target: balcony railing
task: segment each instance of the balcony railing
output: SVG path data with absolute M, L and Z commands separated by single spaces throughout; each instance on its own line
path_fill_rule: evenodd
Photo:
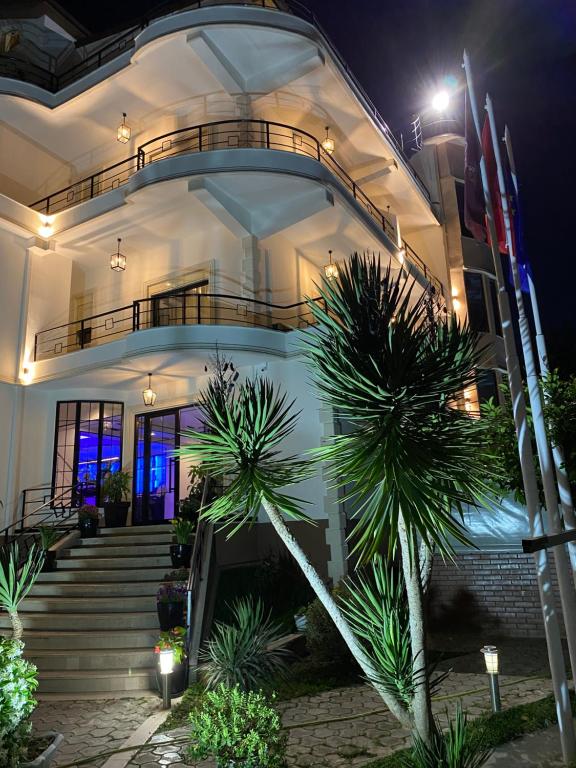
M 134 155 L 31 204 L 32 208 L 46 215 L 54 214 L 122 186 L 137 172 L 151 163 L 177 155 L 229 149 L 264 149 L 288 152 L 309 157 L 325 165 L 382 230 L 395 242 L 396 238 L 395 229 L 375 203 L 369 198 L 332 155 L 324 150 L 319 140 L 307 132 L 285 124 L 261 120 L 237 119 L 218 121 L 180 129 L 158 136 L 140 145 Z M 405 259 L 432 285 L 439 294 L 443 295 L 443 286 L 408 244 L 404 242 Z
M 135 331 L 161 327 L 199 325 L 230 325 L 265 328 L 280 332 L 284 332 L 309 327 L 314 320 L 306 301 L 288 305 L 279 305 L 233 295 L 189 292 L 167 294 L 136 300 L 127 305 L 77 321 L 54 327 L 37 333 L 35 337 L 34 360 L 43 360 L 87 348 L 95 347 L 121 338 Z

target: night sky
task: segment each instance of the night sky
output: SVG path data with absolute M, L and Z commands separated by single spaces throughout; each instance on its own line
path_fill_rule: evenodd
M 576 369 L 576 194 L 576 149 L 573 144 L 576 122 L 576 0 L 356 0 L 352 4 L 330 0 L 305 0 L 394 131 L 404 128 L 409 117 L 426 106 L 435 87 L 446 75 L 462 79 L 461 58 L 464 45 L 470 50 L 475 71 L 478 97 L 482 99 L 485 88 L 492 94 L 500 127 L 506 121 L 511 128 L 522 193 L 526 241 L 541 299 L 541 307 L 550 347 L 567 345 Z M 60 0 L 62 4 L 93 32 L 102 32 L 123 22 L 141 16 L 158 3 L 109 0 L 82 4 Z

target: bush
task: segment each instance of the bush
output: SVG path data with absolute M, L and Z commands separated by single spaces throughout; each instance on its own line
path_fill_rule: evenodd
M 264 614 L 264 608 L 261 600 L 253 601 L 250 597 L 236 601 L 232 609 L 233 621 L 229 624 L 219 622 L 215 624 L 212 636 L 200 656 L 201 663 L 200 670 L 205 686 L 212 689 L 223 683 L 230 688 L 237 685 L 244 690 L 258 689 L 266 681 L 284 671 L 289 651 L 281 646 L 276 645 L 282 636 L 281 628 Z
M 26 756 L 27 746 L 31 727 L 29 719 L 36 705 L 33 694 L 38 685 L 36 667 L 22 658 L 23 643 L 10 639 L 1 639 L 0 644 L 0 765 L 4 768 L 17 768 Z
M 227 767 L 232 763 L 239 768 L 280 768 L 285 765 L 286 737 L 282 732 L 280 718 L 262 693 L 252 692 L 244 692 L 237 686 L 230 689 L 221 684 L 217 690 L 207 692 L 200 708 L 191 712 L 190 723 L 192 727 L 191 742 L 188 753 L 191 760 L 215 759 L 218 766 Z
M 322 661 L 338 663 L 351 660 L 352 656 L 346 644 L 331 618 L 319 599 L 315 599 L 307 608 L 305 614 L 307 622 L 304 633 L 307 647 L 311 655 L 318 661 Z M 344 590 L 340 587 L 336 587 L 332 592 L 333 596 L 337 599 L 343 596 Z
M 436 721 L 433 726 L 431 742 L 427 744 L 416 735 L 411 755 L 405 758 L 404 763 L 405 768 L 481 768 L 491 755 L 492 749 L 485 747 L 486 741 L 477 729 L 472 729 L 468 723 L 466 715 L 459 706 L 456 711 L 456 716 L 444 733 Z

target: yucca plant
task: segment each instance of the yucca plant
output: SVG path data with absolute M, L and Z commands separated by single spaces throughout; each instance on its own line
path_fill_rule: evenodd
M 282 673 L 285 669 L 290 652 L 278 644 L 283 634 L 281 627 L 266 614 L 261 600 L 254 601 L 250 597 L 237 600 L 232 607 L 232 623 L 217 622 L 210 638 L 200 655 L 200 673 L 207 688 L 214 689 L 223 683 L 228 689 L 238 685 L 244 691 L 260 689 L 264 682 Z
M 20 564 L 20 554 L 18 542 L 2 545 L 0 552 L 0 606 L 9 614 L 12 624 L 14 639 L 19 641 L 23 633 L 23 628 L 18 613 L 19 606 L 34 584 L 41 571 L 45 556 L 43 551 L 33 544 L 30 548 L 24 561 Z

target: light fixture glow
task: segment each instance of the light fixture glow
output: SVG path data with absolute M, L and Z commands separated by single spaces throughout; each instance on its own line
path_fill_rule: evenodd
M 121 238 L 117 238 L 117 252 L 110 255 L 110 268 L 114 271 L 120 272 L 126 270 L 126 259 L 125 255 L 120 252 L 120 248 Z
M 49 238 L 53 233 L 53 225 L 52 227 L 53 220 L 53 216 L 41 216 L 41 223 L 38 230 L 39 235 L 43 238 Z
M 398 258 L 400 262 L 401 265 L 404 265 L 405 261 L 406 252 L 405 248 L 401 248 L 398 252 Z
M 151 389 L 151 378 L 152 374 L 148 372 L 148 387 L 143 390 L 142 393 L 143 400 L 146 407 L 151 407 L 155 404 L 157 397 L 157 393 Z
M 30 368 L 27 364 L 26 366 L 23 366 L 20 376 L 20 380 L 21 380 L 23 384 L 28 384 L 31 382 L 32 378 L 32 373 Z
M 329 250 L 329 263 L 324 266 L 324 270 L 326 279 L 330 281 L 338 278 L 339 274 L 338 266 L 332 262 L 332 250 Z
M 447 90 L 442 90 L 437 92 L 432 99 L 432 107 L 435 111 L 440 112 L 444 112 L 448 109 L 450 102 L 450 96 Z
M 117 141 L 121 143 L 126 143 L 130 140 L 131 134 L 131 130 L 130 126 L 126 122 L 126 113 L 123 113 L 122 121 L 117 130 Z
M 322 146 L 325 152 L 330 155 L 334 152 L 335 148 L 335 144 L 334 139 L 330 137 L 329 133 L 330 127 L 326 125 L 325 129 L 326 131 L 326 135 L 322 142 Z
M 174 667 L 174 649 L 164 649 L 159 652 L 159 659 L 160 675 L 168 675 L 173 673 Z
M 497 647 L 492 645 L 482 647 L 481 652 L 484 656 L 487 674 L 496 675 L 499 673 L 499 660 Z
M 461 304 L 460 300 L 456 298 L 453 298 L 452 303 L 453 308 L 455 311 L 459 311 L 460 310 L 462 305 Z

